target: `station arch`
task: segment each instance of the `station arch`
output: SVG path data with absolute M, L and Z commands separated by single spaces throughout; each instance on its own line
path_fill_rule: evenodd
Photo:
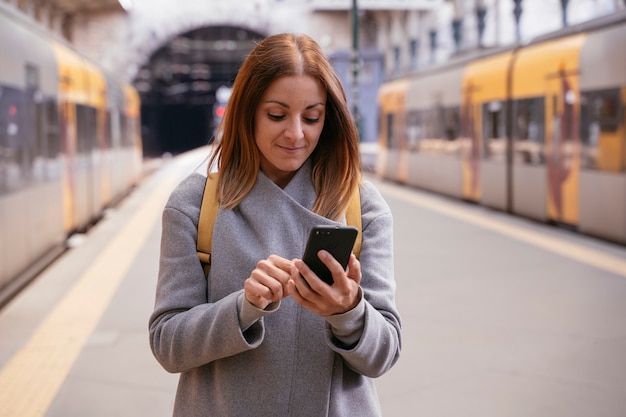
M 212 142 L 216 128 L 223 111 L 224 99 L 219 100 L 219 91 L 229 90 L 244 59 L 257 42 L 267 35 L 248 28 L 226 24 L 216 24 L 196 28 L 175 35 L 154 50 L 145 64 L 140 66 L 132 82 L 139 92 L 142 100 L 142 133 L 144 145 L 144 155 L 149 156 L 157 156 L 167 153 L 177 154 Z

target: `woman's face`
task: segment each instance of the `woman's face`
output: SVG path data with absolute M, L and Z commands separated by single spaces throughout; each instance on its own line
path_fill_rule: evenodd
M 315 149 L 324 125 L 327 93 L 320 81 L 310 75 L 298 75 L 281 77 L 273 81 L 262 96 L 255 113 L 254 133 L 255 141 L 261 153 L 261 170 L 280 187 L 284 188 Z

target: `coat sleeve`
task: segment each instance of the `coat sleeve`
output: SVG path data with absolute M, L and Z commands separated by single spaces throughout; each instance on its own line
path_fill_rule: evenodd
M 371 183 L 365 183 L 361 189 L 362 209 L 363 237 L 360 259 L 362 275 L 361 286 L 363 293 L 363 300 L 356 310 L 361 310 L 357 318 L 351 312 L 327 321 L 326 328 L 327 343 L 333 350 L 341 355 L 349 367 L 357 372 L 370 377 L 377 377 L 388 371 L 398 360 L 401 349 L 401 319 L 395 303 L 396 285 L 394 275 L 393 248 L 393 224 L 391 211 L 380 194 Z M 362 321 L 361 332 L 357 342 L 352 346 L 345 346 L 335 334 L 346 330 L 352 332 L 355 320 Z
M 194 192 L 198 186 L 197 179 L 184 182 L 174 192 L 164 210 L 162 220 L 161 252 L 154 310 L 149 320 L 150 345 L 155 357 L 168 372 L 181 372 L 257 347 L 264 338 L 264 324 L 261 318 L 244 331 L 241 329 L 239 315 L 241 290 L 221 299 L 214 303 L 207 303 L 207 281 L 196 253 L 197 222 L 202 191 Z

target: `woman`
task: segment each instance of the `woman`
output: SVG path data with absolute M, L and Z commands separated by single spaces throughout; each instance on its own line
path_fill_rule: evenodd
M 392 217 L 388 206 L 370 182 L 360 181 L 358 135 L 348 112 L 345 94 L 331 65 L 315 41 L 306 35 L 280 34 L 263 39 L 247 57 L 234 83 L 228 108 L 220 126 L 221 139 L 208 166 L 217 165 L 219 174 L 217 197 L 220 207 L 214 226 L 211 268 L 207 280 L 196 254 L 197 226 L 205 179 L 201 174 L 192 174 L 175 189 L 164 210 L 160 266 L 155 308 L 150 320 L 150 340 L 153 353 L 167 371 L 181 373 L 175 404 L 174 416 L 381 416 L 373 380 L 391 368 L 400 354 L 400 319 L 394 301 L 395 290 L 392 249 Z M 319 257 L 333 273 L 334 285 L 323 283 L 301 260 L 309 230 L 317 224 L 342 224 L 349 198 L 357 186 L 360 191 L 363 238 L 359 260 L 352 254 L 346 271 L 323 250 Z

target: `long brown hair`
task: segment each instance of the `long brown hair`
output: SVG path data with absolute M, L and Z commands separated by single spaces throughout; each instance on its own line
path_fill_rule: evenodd
M 254 139 L 254 124 L 255 112 L 262 96 L 270 84 L 279 77 L 297 75 L 309 75 L 320 80 L 327 91 L 325 122 L 316 148 L 312 154 L 312 179 L 317 195 L 313 212 L 337 221 L 345 211 L 351 194 L 361 184 L 358 133 L 350 114 L 343 88 L 329 61 L 317 43 L 305 34 L 277 34 L 265 38 L 253 49 L 244 62 L 235 80 L 227 108 L 218 130 L 218 143 L 208 166 L 213 167 L 216 161 L 219 173 L 218 190 L 218 200 L 223 208 L 232 209 L 240 203 L 253 187 L 260 168 L 260 154 Z

